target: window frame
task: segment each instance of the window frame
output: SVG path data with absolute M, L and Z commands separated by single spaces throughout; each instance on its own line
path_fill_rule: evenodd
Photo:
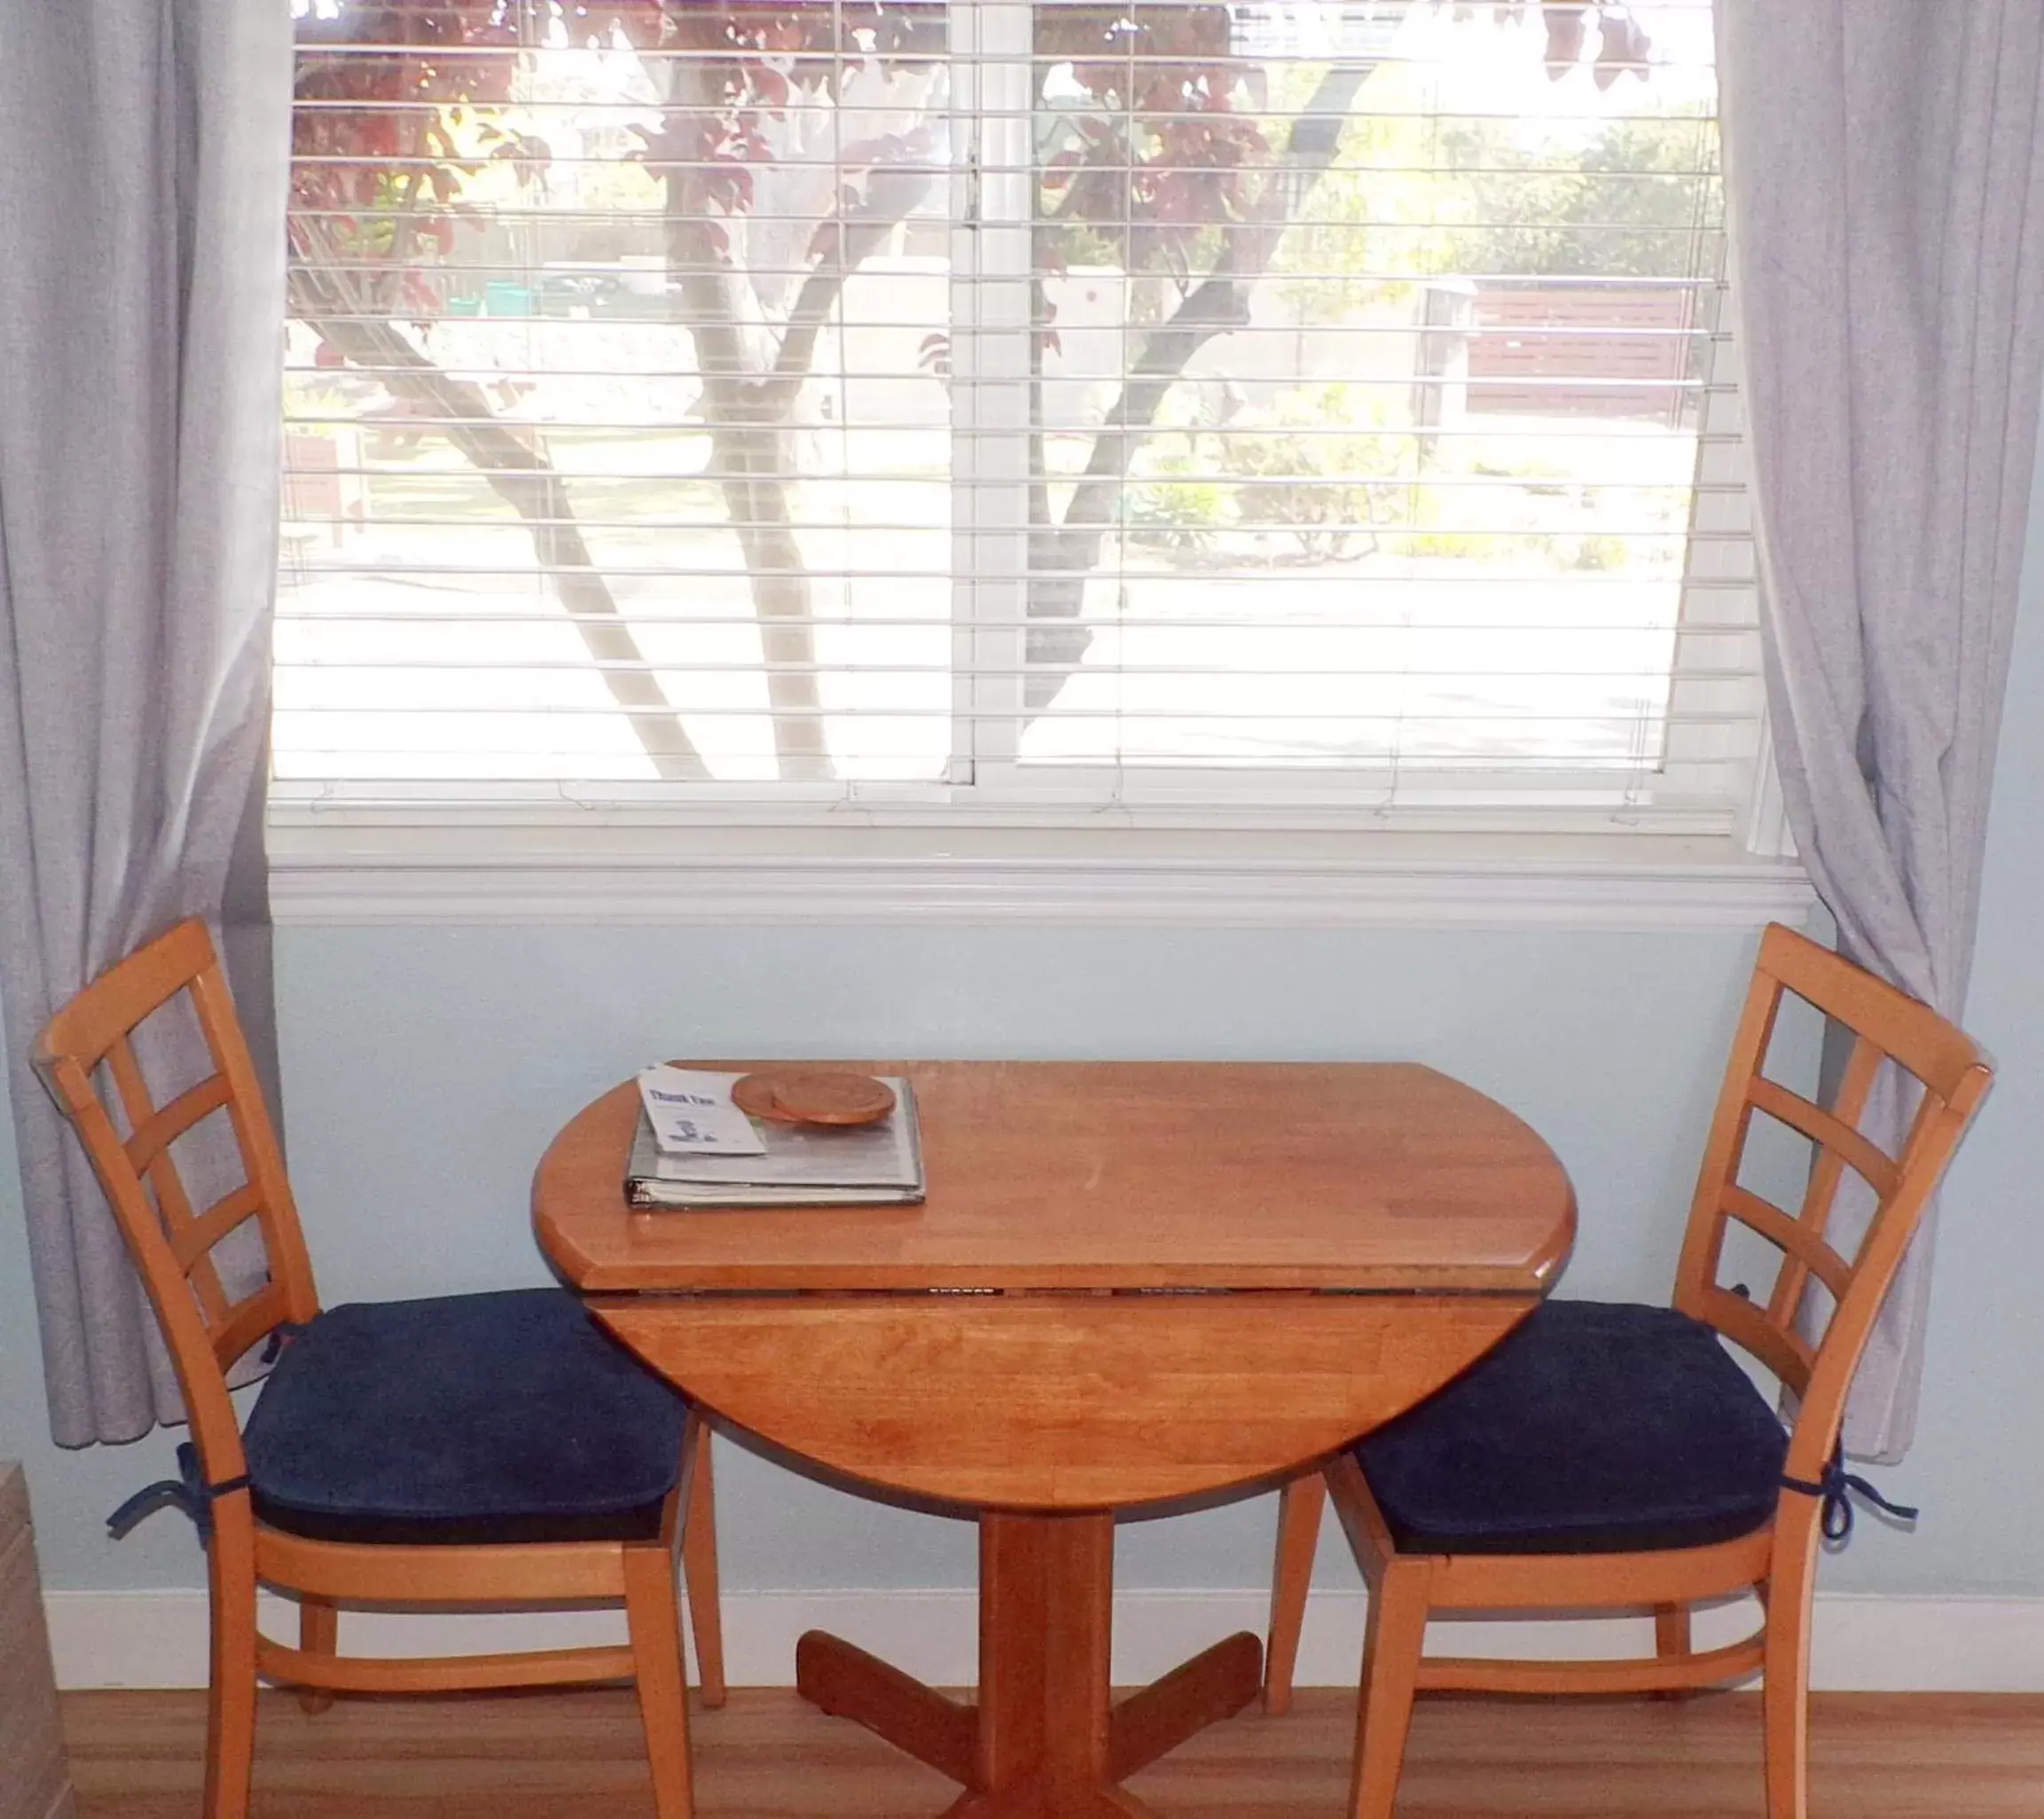
M 1789 849 L 1762 713 L 1735 729 L 1683 725 L 1672 693 L 1663 803 L 1641 802 L 1635 774 L 1496 771 L 1404 769 L 1393 796 L 1377 771 L 1152 772 L 1141 767 L 1054 767 L 1069 788 L 1014 787 L 1014 739 L 986 714 L 983 672 L 1020 672 L 1022 581 L 1029 561 L 1027 388 L 972 381 L 1026 372 L 1030 333 L 1031 0 L 951 0 L 957 108 L 974 122 L 952 180 L 953 420 L 953 776 L 938 782 L 271 781 L 267 817 L 276 911 L 282 922 L 825 922 L 915 919 L 1253 926 L 1738 928 L 1805 914 L 1814 894 Z M 1691 529 L 1746 531 L 1735 394 L 1717 388 L 1739 372 L 1723 279 L 1706 295 L 1711 338 Z M 1675 648 L 1720 616 L 1703 602 L 1712 545 L 1689 539 Z M 1678 733 L 1703 768 L 1733 766 L 1735 799 L 1682 800 Z M 1723 497 L 1738 518 L 1706 525 Z

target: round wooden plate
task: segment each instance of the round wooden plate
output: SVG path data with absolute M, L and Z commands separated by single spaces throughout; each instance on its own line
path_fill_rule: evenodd
M 732 1100 L 747 1115 L 782 1122 L 842 1125 L 864 1125 L 883 1119 L 895 1107 L 895 1094 L 883 1082 L 860 1074 L 821 1069 L 787 1069 L 748 1074 L 733 1084 Z

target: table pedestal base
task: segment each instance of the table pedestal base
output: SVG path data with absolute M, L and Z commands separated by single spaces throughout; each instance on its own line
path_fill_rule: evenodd
M 1108 1696 L 1114 1517 L 1107 1511 L 1072 1515 L 983 1514 L 981 1518 L 980 1686 L 976 1706 L 955 1702 L 865 1651 L 819 1631 L 803 1635 L 797 1648 L 797 1690 L 820 1710 L 856 1721 L 967 1788 L 944 1819 L 1145 1819 L 1151 1810 L 1117 1784 L 1199 1730 L 1250 1704 L 1259 1690 L 1263 1652 L 1257 1637 L 1245 1632 L 1227 1638 L 1116 1706 Z

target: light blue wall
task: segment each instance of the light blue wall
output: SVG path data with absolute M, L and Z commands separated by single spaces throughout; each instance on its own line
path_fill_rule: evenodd
M 1049 1057 L 1408 1058 L 1428 1061 L 1494 1094 L 1546 1134 L 1577 1181 L 1583 1222 L 1566 1293 L 1664 1296 L 1699 1141 L 1751 950 L 1735 937 L 925 929 L 842 931 L 285 930 L 278 972 L 294 1174 L 328 1301 L 534 1282 L 544 1278 L 525 1213 L 530 1168 L 547 1135 L 589 1097 L 651 1056 L 693 1052 Z M 2029 1415 L 2044 1348 L 2034 1308 L 2044 1270 L 2044 1224 L 2033 1203 L 2044 1170 L 2044 974 L 2030 925 L 2044 878 L 2044 508 L 2040 509 L 2010 690 L 1971 1021 L 2002 1060 L 2002 1081 L 1947 1193 L 1921 1440 L 1887 1486 L 1926 1510 L 1913 1536 L 1867 1525 L 1825 1581 L 1836 1589 L 2044 1594 L 2044 1432 Z M 68 1454 L 47 1441 L 11 1141 L 0 1119 L 0 1454 L 27 1460 L 49 1585 L 67 1588 L 196 1584 L 198 1552 L 176 1519 L 160 1517 L 117 1548 L 103 1541 L 100 1517 L 130 1487 L 166 1469 L 170 1438 Z M 859 1503 L 727 1452 L 721 1494 L 727 1582 L 736 1588 L 965 1584 L 974 1562 L 965 1526 Z M 1131 1532 L 1122 1555 L 1126 1584 L 1255 1586 L 1266 1575 L 1270 1507 L 1261 1501 Z M 1347 1574 L 1329 1548 L 1322 1572 Z

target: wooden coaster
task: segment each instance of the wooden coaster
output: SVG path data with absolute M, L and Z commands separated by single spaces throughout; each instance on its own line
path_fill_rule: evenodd
M 829 1070 L 789 1068 L 742 1076 L 732 1087 L 732 1102 L 749 1116 L 783 1122 L 856 1126 L 879 1121 L 893 1110 L 896 1094 L 884 1083 L 867 1076 Z

